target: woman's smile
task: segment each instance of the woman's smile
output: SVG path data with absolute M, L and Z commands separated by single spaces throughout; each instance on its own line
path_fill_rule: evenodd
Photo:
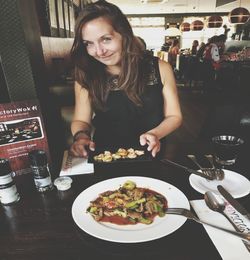
M 106 60 L 112 58 L 113 54 L 109 54 L 107 55 L 100 56 L 98 57 L 102 60 Z

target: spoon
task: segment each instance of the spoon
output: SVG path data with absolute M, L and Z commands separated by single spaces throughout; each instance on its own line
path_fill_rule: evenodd
M 206 205 L 212 210 L 220 213 L 228 219 L 233 226 L 237 229 L 238 229 L 234 222 L 224 213 L 225 205 L 224 201 L 223 200 L 218 198 L 213 192 L 209 191 L 207 191 L 206 193 L 205 191 L 204 197 Z
M 236 231 L 241 232 L 241 231 L 228 215 L 226 215 L 224 211 L 225 207 L 225 202 L 217 197 L 216 197 L 214 193 L 210 191 L 206 191 L 208 192 L 205 192 L 204 197 L 206 205 L 212 210 L 220 213 L 225 217 L 226 217 L 231 224 L 232 224 Z M 245 243 L 244 243 L 248 250 L 250 250 L 250 245 Z
M 213 161 L 213 156 L 208 154 L 204 156 L 207 158 L 211 165 L 213 170 L 215 171 L 215 176 L 217 180 L 222 180 L 224 179 L 224 175 L 225 175 L 223 170 L 219 168 L 216 168 Z

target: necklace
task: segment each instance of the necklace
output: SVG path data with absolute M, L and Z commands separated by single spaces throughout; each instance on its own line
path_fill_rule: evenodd
M 110 76 L 107 81 L 108 88 L 111 90 L 118 90 L 120 89 L 118 85 L 118 77 L 120 76 L 116 75 L 112 75 L 114 76 Z

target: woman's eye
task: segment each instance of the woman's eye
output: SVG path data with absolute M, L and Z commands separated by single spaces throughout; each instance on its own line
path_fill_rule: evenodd
M 83 41 L 84 46 L 87 47 L 91 46 L 92 43 L 91 42 Z
M 110 39 L 112 38 L 106 37 L 108 38 L 103 38 L 103 42 L 106 43 L 112 40 Z

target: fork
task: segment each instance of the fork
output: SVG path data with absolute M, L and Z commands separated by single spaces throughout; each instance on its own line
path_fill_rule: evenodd
M 193 161 L 205 175 L 209 176 L 213 179 L 216 179 L 216 177 L 214 169 L 210 168 L 203 168 L 197 161 L 195 155 L 193 155 L 190 154 L 186 156 Z
M 180 168 L 186 171 L 191 174 L 194 174 L 207 179 L 208 180 L 213 180 L 213 178 L 209 175 L 204 174 L 201 172 L 188 168 L 178 163 L 172 161 L 165 158 L 163 159 L 160 160 L 160 161 L 165 164 L 169 164 Z
M 232 235 L 236 236 L 244 241 L 249 244 L 250 244 L 250 233 L 242 233 L 235 231 L 223 228 L 224 227 L 217 226 L 207 222 L 201 220 L 197 217 L 196 217 L 194 213 L 187 209 L 183 208 L 167 208 L 165 212 L 167 214 L 180 215 L 192 220 L 196 221 L 198 223 L 212 227 L 228 233 Z
M 213 156 L 209 154 L 205 155 L 205 156 L 208 160 L 210 163 L 212 167 L 213 170 L 214 168 L 216 179 L 218 180 L 222 180 L 224 179 L 224 175 L 225 175 L 223 170 L 219 168 L 216 168 L 213 161 Z

